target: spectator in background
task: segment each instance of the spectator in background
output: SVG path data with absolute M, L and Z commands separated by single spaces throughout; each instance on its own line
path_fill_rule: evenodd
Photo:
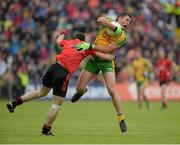
M 175 7 L 174 9 L 174 4 L 172 0 L 167 0 L 167 1 L 163 3 L 165 7 L 165 11 L 167 14 L 167 22 L 168 24 L 172 24 L 172 20 L 174 15 L 174 11 Z
M 175 77 L 177 83 L 180 84 L 180 65 L 178 66 L 177 67 Z
M 175 10 L 176 22 L 177 28 L 180 28 L 180 0 L 176 0 L 175 6 Z
M 7 71 L 8 67 L 5 61 L 5 59 L 3 55 L 4 53 L 1 52 L 0 55 L 0 69 L 1 67 L 0 72 L 0 78 L 2 78 L 6 71 Z

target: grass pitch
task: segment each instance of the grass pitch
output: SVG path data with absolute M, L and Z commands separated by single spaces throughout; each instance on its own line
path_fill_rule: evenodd
M 10 144 L 25 144 L 27 143 L 32 144 L 36 143 L 37 144 L 93 144 L 124 144 L 128 143 L 145 144 L 169 144 L 167 143 L 173 144 L 180 143 L 180 103 L 169 103 L 169 108 L 166 110 L 160 110 L 160 103 L 153 103 L 153 109 L 148 111 L 145 107 L 141 109 L 137 109 L 137 103 L 128 103 L 124 102 L 123 107 L 124 107 L 126 120 L 128 127 L 128 132 L 124 134 L 120 133 L 119 126 L 116 119 L 116 114 L 111 102 L 112 101 L 81 101 L 77 103 L 73 104 L 68 101 L 64 103 L 55 122 L 54 122 L 52 131 L 56 136 L 40 136 L 40 133 L 43 122 L 51 105 L 51 101 L 32 101 L 25 103 L 20 107 L 16 108 L 15 112 L 11 114 L 6 110 L 5 105 L 8 101 L 0 101 L 0 143 L 3 144 L 9 143 Z

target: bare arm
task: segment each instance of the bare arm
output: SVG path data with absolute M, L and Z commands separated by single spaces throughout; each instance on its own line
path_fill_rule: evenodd
M 114 60 L 115 59 L 114 55 L 102 53 L 101 52 L 97 52 L 94 54 L 104 60 Z
M 104 53 L 107 53 L 111 52 L 117 48 L 119 47 L 114 43 L 111 44 L 110 44 L 107 46 L 95 45 L 94 44 L 92 49 L 96 51 Z
M 110 28 L 108 29 L 115 30 L 116 28 L 117 27 L 110 22 L 109 21 L 109 20 L 104 17 L 99 17 L 97 20 L 97 22 L 105 27 Z

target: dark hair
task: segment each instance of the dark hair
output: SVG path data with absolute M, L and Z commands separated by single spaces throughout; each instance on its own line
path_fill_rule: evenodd
M 85 41 L 85 35 L 82 33 L 77 33 L 76 35 L 75 33 L 75 38 L 82 40 L 80 41 Z
M 131 15 L 127 12 L 123 12 L 117 17 L 116 21 L 120 18 L 118 17 L 122 17 L 129 16 L 131 19 Z

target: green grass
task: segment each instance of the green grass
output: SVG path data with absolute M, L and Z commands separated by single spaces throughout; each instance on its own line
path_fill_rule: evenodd
M 55 135 L 54 137 L 40 136 L 40 133 L 43 122 L 51 105 L 51 101 L 31 101 L 17 108 L 15 112 L 11 114 L 7 112 L 7 111 L 4 105 L 8 102 L 6 101 L 0 101 L 0 143 L 15 143 L 24 144 L 28 143 L 33 144 L 52 144 L 56 143 L 61 144 L 121 144 L 130 143 L 147 144 L 151 143 L 157 144 L 161 143 L 162 144 L 171 144 L 180 143 L 180 103 L 169 103 L 169 108 L 166 110 L 160 110 L 160 103 L 153 103 L 153 109 L 148 111 L 145 107 L 139 110 L 136 103 L 128 103 L 124 102 L 123 106 L 125 111 L 126 120 L 128 127 L 128 132 L 124 134 L 120 133 L 119 127 L 116 118 L 116 114 L 111 102 L 112 101 L 81 101 L 75 104 L 71 104 L 68 100 L 64 103 L 56 120 L 53 125 L 53 132 Z

